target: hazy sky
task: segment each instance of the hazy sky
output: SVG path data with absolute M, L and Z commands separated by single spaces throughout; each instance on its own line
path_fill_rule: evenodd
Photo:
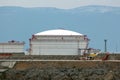
M 120 8 L 120 0 L 0 0 L 0 6 L 15 6 L 30 7 L 54 7 L 66 9 L 71 8 L 79 7 L 80 6 L 94 5 L 98 5 L 113 6 L 119 6 Z

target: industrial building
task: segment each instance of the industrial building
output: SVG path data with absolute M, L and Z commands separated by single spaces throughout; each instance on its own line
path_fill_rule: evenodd
M 30 47 L 29 51 L 30 55 L 82 55 L 87 50 L 88 46 L 89 39 L 88 39 L 86 35 L 80 34 L 80 33 L 68 30 L 60 29 L 57 29 L 53 30 L 49 30 L 37 33 L 33 35 L 32 36 L 29 40 L 30 42 Z
M 13 41 L 3 42 L 5 43 L 0 43 L 0 53 L 24 53 L 24 44 L 26 43 L 17 41 L 11 40 Z

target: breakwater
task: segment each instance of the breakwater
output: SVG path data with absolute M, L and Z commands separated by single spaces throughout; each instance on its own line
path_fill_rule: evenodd
M 31 56 L 29 55 L 19 56 L 15 55 L 17 56 L 4 57 L 6 58 L 1 57 L 0 62 L 0 67 L 1 71 L 0 76 L 0 80 L 119 80 L 120 78 L 120 54 L 110 54 L 108 60 L 101 60 L 102 57 L 104 57 L 104 54 L 100 54 L 102 55 L 98 55 L 96 59 L 100 59 L 98 60 L 79 60 L 80 57 L 85 57 L 83 56 L 58 56 L 60 55 L 52 56 L 53 55 L 45 56 L 40 55 L 38 56 Z
M 6 71 L 1 74 L 0 78 L 3 80 L 119 80 L 120 78 L 120 62 L 118 61 L 18 61 L 13 68 Z

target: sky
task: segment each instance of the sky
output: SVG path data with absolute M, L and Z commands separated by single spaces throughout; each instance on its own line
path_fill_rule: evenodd
M 29 7 L 54 7 L 64 9 L 76 8 L 77 7 L 91 5 L 100 5 L 109 6 L 120 7 L 120 0 L 0 0 L 0 6 L 14 6 Z

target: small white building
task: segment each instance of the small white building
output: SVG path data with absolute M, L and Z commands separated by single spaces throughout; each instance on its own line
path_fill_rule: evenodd
M 24 42 L 20 42 L 12 40 L 13 41 L 4 42 L 6 43 L 0 43 L 0 53 L 24 53 L 24 45 L 25 43 Z
M 57 30 L 51 30 L 45 31 L 32 35 L 32 38 L 30 40 L 30 55 L 82 55 L 86 50 L 87 49 L 89 40 L 86 35 L 81 34 L 73 31 L 60 29 L 55 29 Z

